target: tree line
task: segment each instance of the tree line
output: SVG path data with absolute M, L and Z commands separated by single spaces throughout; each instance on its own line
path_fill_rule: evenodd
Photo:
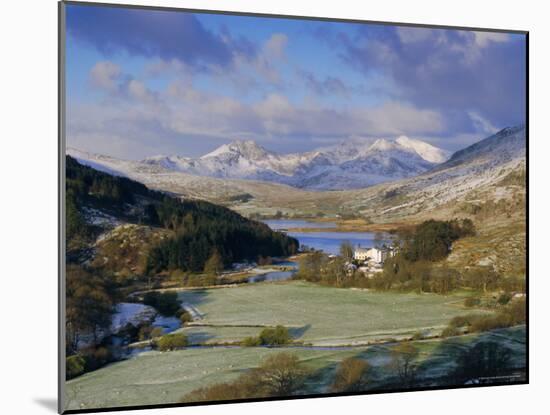
M 154 274 L 162 271 L 179 269 L 185 271 L 202 272 L 211 256 L 219 256 L 223 265 L 246 259 L 255 259 L 259 256 L 284 256 L 296 253 L 299 245 L 297 240 L 284 234 L 272 231 L 266 224 L 247 219 L 230 209 L 204 201 L 192 200 L 180 200 L 163 193 L 151 190 L 142 184 L 127 178 L 114 176 L 80 164 L 74 158 L 67 156 L 66 164 L 67 238 L 69 248 L 76 241 L 89 241 L 94 232 L 94 227 L 86 222 L 84 207 L 96 208 L 130 222 L 161 227 L 173 231 L 174 236 L 162 242 L 148 253 L 147 272 Z
M 471 219 L 455 220 L 447 221 L 428 220 L 415 227 L 394 234 L 392 245 L 394 255 L 387 258 L 382 271 L 368 278 L 353 265 L 353 246 L 344 241 L 340 248 L 340 255 L 332 258 L 320 251 L 315 251 L 303 256 L 299 261 L 299 268 L 295 278 L 338 287 L 352 287 L 371 288 L 379 290 L 395 290 L 425 292 L 445 294 L 460 288 L 470 288 L 477 291 L 486 292 L 498 289 L 510 292 L 525 292 L 525 280 L 520 275 L 516 278 L 503 278 L 490 266 L 477 266 L 459 270 L 447 266 L 444 260 L 451 251 L 453 242 L 463 237 L 475 235 L 475 228 Z
M 267 225 L 247 219 L 227 208 L 200 201 L 181 201 L 165 198 L 157 209 L 159 224 L 175 232 L 174 237 L 164 240 L 150 251 L 146 271 L 153 274 L 166 270 L 178 269 L 193 272 L 200 272 L 208 268 L 208 272 L 216 272 L 216 265 L 219 259 L 224 266 L 241 260 L 272 256 L 288 256 L 296 253 L 299 245 L 297 240 L 282 233 L 272 231 Z

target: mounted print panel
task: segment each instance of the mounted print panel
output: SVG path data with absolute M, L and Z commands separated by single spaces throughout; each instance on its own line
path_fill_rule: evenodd
M 60 7 L 60 139 L 61 199 L 60 412 L 156 407 L 527 383 L 527 83 L 528 32 L 130 6 L 61 2 Z

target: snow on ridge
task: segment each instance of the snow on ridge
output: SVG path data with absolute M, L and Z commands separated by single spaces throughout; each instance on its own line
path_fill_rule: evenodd
M 380 183 L 414 177 L 433 170 L 440 170 L 472 159 L 489 164 L 498 164 L 520 154 L 516 148 L 522 144 L 515 137 L 522 134 L 521 127 L 498 133 L 494 138 L 490 137 L 456 153 L 449 159 L 449 152 L 422 141 L 402 136 L 395 139 L 381 139 L 353 137 L 337 145 L 323 147 L 309 152 L 282 154 L 267 150 L 253 140 L 239 140 L 223 145 L 199 158 L 190 158 L 179 156 L 153 156 L 141 161 L 129 161 L 68 149 L 68 153 L 74 156 L 82 163 L 106 172 L 126 176 L 147 184 L 154 183 L 161 174 L 182 174 L 197 178 L 206 177 L 225 179 L 241 179 L 277 183 L 310 190 L 339 190 L 364 188 Z
M 448 160 L 451 155 L 452 154 L 448 151 L 441 149 L 423 141 L 419 140 L 412 139 L 406 136 L 401 136 L 396 139 L 396 143 L 406 148 L 408 148 L 414 151 L 425 160 L 434 163 L 442 163 Z
M 267 150 L 255 141 L 249 140 L 237 140 L 220 146 L 214 150 L 196 159 L 185 159 L 173 157 L 163 158 L 149 158 L 148 162 L 164 168 L 201 176 L 269 181 L 304 188 L 333 190 L 338 189 L 365 187 L 385 181 L 403 178 L 426 171 L 437 163 L 431 160 L 441 160 L 443 151 L 427 144 L 423 147 L 421 141 L 412 140 L 404 145 L 395 140 L 364 138 L 355 137 L 336 145 L 320 148 L 316 150 L 301 153 L 281 154 Z

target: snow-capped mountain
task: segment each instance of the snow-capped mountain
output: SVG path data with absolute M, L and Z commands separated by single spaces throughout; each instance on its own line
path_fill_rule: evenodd
M 441 149 L 422 141 L 418 140 L 414 140 L 409 138 L 405 136 L 401 136 L 396 139 L 396 143 L 403 147 L 408 148 L 412 150 L 425 160 L 432 163 L 442 163 L 446 161 L 449 157 L 449 152 Z
M 518 157 L 524 157 L 526 150 L 526 134 L 524 124 L 519 126 L 504 128 L 495 134 L 484 139 L 468 147 L 454 153 L 448 160 L 437 167 L 438 170 L 463 164 L 470 162 L 476 161 L 480 162 L 481 160 L 492 163 L 500 163 L 508 161 Z
M 295 187 L 317 190 L 329 190 L 361 188 L 384 182 L 418 175 L 447 160 L 449 156 L 447 152 L 424 142 L 402 136 L 394 140 L 379 139 L 374 141 L 367 139 L 350 139 L 338 145 L 303 153 L 281 154 L 269 151 L 252 141 L 235 141 L 221 146 L 209 153 L 195 159 L 177 156 L 156 156 L 145 159 L 142 163 L 164 169 L 202 176 L 267 181 L 290 185 Z

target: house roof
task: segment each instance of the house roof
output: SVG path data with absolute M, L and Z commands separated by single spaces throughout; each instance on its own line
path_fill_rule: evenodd
M 366 253 L 372 248 L 355 248 L 354 252 L 357 253 Z

